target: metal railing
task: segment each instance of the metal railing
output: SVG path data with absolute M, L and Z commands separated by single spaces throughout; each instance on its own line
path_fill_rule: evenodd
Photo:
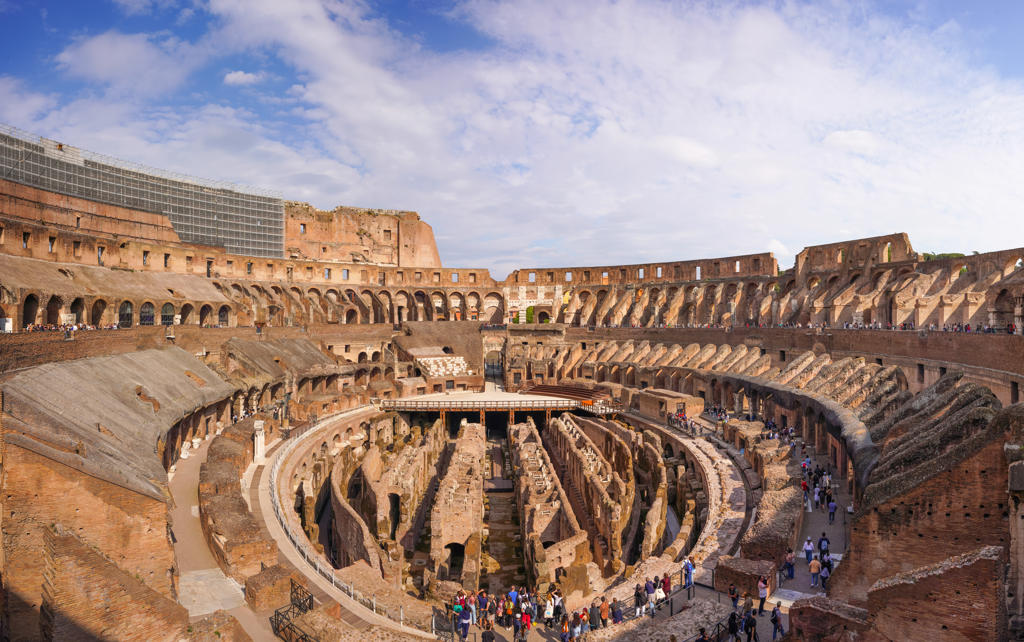
M 371 402 L 384 410 L 407 411 L 489 411 L 517 410 L 519 411 L 580 409 L 597 414 L 607 414 L 621 412 L 621 405 L 602 402 L 590 403 L 574 399 L 554 400 L 494 401 L 459 400 L 455 399 L 432 400 L 375 399 Z
M 415 623 L 404 623 L 404 608 L 400 606 L 397 613 L 392 609 L 377 604 L 375 595 L 367 595 L 355 589 L 353 585 L 342 581 L 338 578 L 334 568 L 329 563 L 313 550 L 304 534 L 296 534 L 288 522 L 278 494 L 278 478 L 281 467 L 298 445 L 315 433 L 314 426 L 310 425 L 294 431 L 288 437 L 289 441 L 277 456 L 271 469 L 270 482 L 271 501 L 276 519 L 291 543 L 306 563 L 333 586 L 376 614 L 385 616 L 404 627 L 410 627 L 421 631 L 434 633 Z M 321 420 L 321 425 L 338 417 L 334 415 Z
M 290 601 L 288 605 L 276 609 L 271 618 L 271 624 L 275 635 L 289 642 L 318 642 L 317 638 L 307 633 L 297 626 L 292 620 L 313 609 L 314 603 L 313 595 L 293 579 L 290 582 Z

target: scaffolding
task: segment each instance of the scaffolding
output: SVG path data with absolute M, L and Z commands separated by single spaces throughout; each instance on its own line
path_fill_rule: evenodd
M 183 242 L 222 247 L 229 253 L 259 257 L 282 258 L 284 253 L 284 210 L 282 197 L 278 193 L 221 182 L 206 180 L 156 169 L 104 156 L 27 133 L 16 128 L 0 124 L 0 178 L 48 191 L 167 216 Z

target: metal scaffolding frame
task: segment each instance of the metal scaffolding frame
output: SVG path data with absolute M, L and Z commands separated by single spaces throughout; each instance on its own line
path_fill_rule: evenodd
M 284 253 L 284 210 L 282 196 L 275 192 L 186 176 L 104 156 L 27 133 L 16 128 L 0 124 L 0 178 L 49 191 L 123 207 L 166 215 L 183 242 L 223 247 L 229 253 L 261 257 L 282 258 Z

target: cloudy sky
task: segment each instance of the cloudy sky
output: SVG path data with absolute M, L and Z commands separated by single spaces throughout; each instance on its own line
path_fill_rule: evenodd
M 329 209 L 339 204 L 418 211 L 434 228 L 445 265 L 491 268 L 499 278 L 514 267 L 583 265 L 686 259 L 772 250 L 786 268 L 803 246 L 905 230 L 918 251 L 979 251 L 1024 246 L 1024 2 L 731 2 L 418 0 L 373 2 L 337 0 L 69 0 L 63 2 L 0 0 L 0 122 L 102 153 L 170 170 L 278 190 L 286 197 Z

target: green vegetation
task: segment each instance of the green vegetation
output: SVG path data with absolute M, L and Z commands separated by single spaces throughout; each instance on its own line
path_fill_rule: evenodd
M 526 309 L 525 322 L 528 324 L 534 323 L 534 306 L 530 306 Z
M 932 253 L 926 252 L 922 254 L 922 256 L 924 261 L 938 260 L 943 259 L 960 258 L 966 256 L 961 253 Z

